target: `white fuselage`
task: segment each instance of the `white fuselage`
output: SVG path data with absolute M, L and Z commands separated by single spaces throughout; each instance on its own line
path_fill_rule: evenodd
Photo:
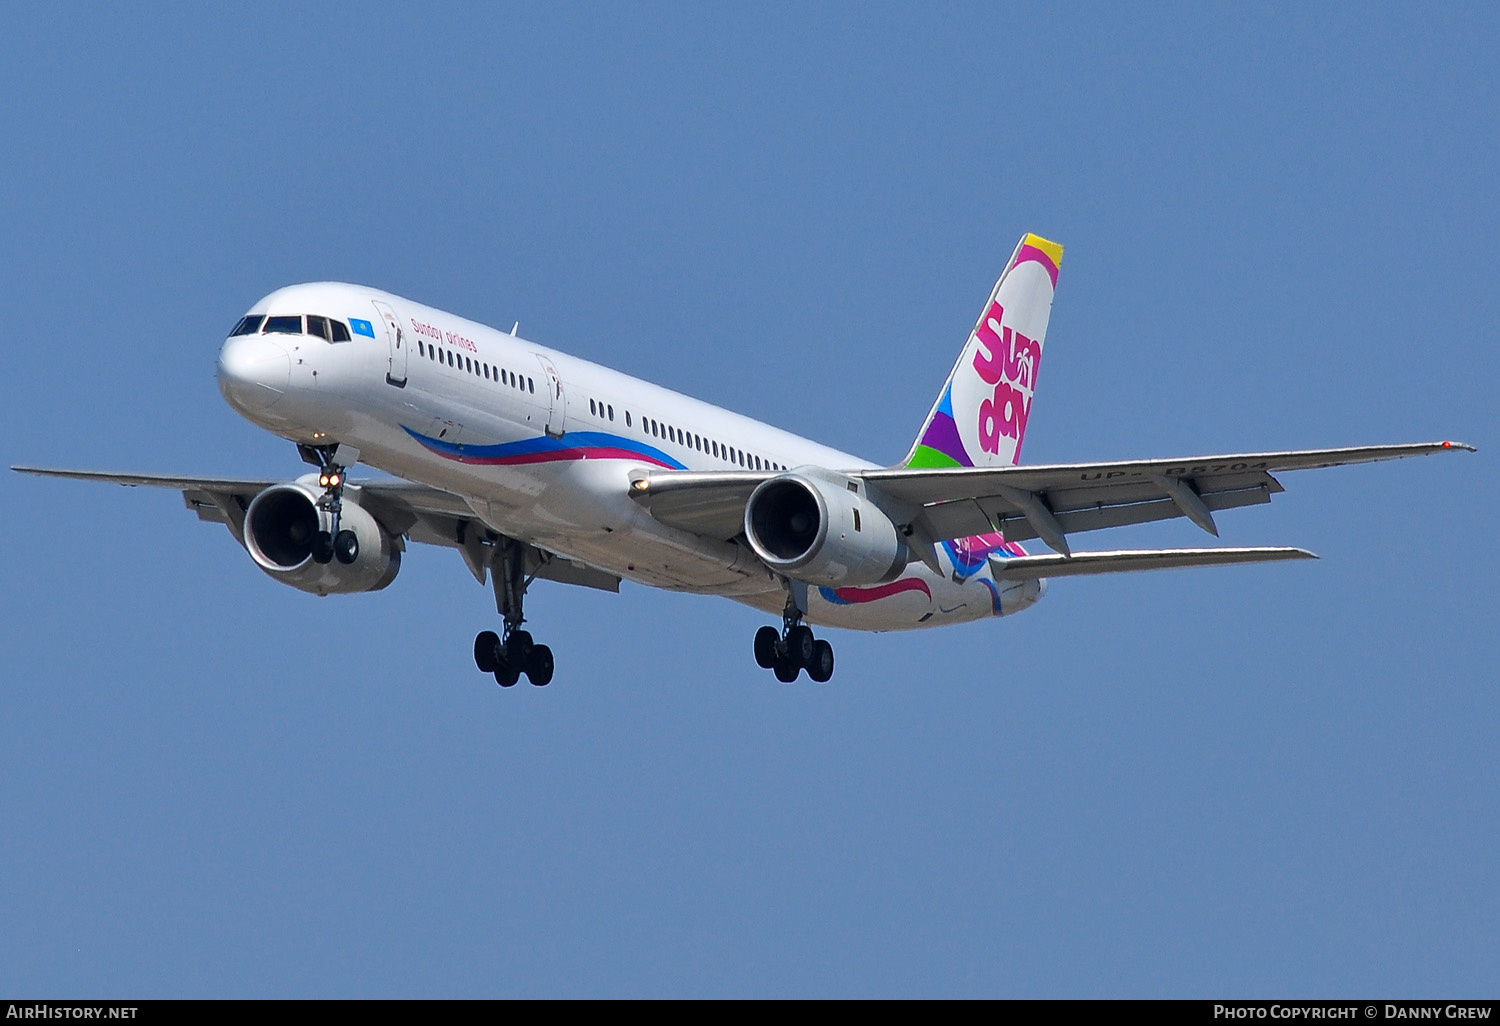
M 310 444 L 346 443 L 360 449 L 360 461 L 388 473 L 458 494 L 491 529 L 634 581 L 680 591 L 723 595 L 777 613 L 785 602 L 784 588 L 744 543 L 712 539 L 664 525 L 629 497 L 630 472 L 663 467 L 707 471 L 792 469 L 807 466 L 846 471 L 874 467 L 869 462 L 628 375 L 375 289 L 335 282 L 281 288 L 253 306 L 253 314 L 319 315 L 355 325 L 350 341 L 333 341 L 301 333 L 257 333 L 230 337 L 220 354 L 220 383 L 228 401 L 252 422 L 293 441 Z M 1040 598 L 1039 582 L 995 582 L 986 565 L 959 582 L 913 562 L 896 581 L 868 588 L 810 588 L 807 619 L 816 624 L 868 630 L 894 630 L 961 622 L 1019 611 Z

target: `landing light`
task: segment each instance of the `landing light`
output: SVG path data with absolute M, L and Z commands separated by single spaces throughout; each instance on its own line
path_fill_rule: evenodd
M 319 477 L 319 484 L 323 487 L 337 487 L 342 481 L 341 475 L 334 473 L 332 474 L 324 474 Z

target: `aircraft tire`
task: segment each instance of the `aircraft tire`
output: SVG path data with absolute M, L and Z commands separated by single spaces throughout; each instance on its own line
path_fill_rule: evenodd
M 540 687 L 545 686 L 551 682 L 554 672 L 554 663 L 552 651 L 548 645 L 537 645 L 533 648 L 527 663 L 526 674 L 532 685 Z
M 815 645 L 813 658 L 807 670 L 809 676 L 814 682 L 824 683 L 830 680 L 833 674 L 834 666 L 834 654 L 831 644 L 825 640 L 818 640 Z
M 506 662 L 501 662 L 493 672 L 496 682 L 502 687 L 513 687 L 518 681 L 521 673 Z
M 795 682 L 802 668 L 789 658 L 778 658 L 774 664 L 773 671 L 778 681 L 789 684 Z
M 358 558 L 360 548 L 358 538 L 353 531 L 341 530 L 333 540 L 332 545 L 335 558 L 341 563 L 347 565 L 353 564 Z
M 505 656 L 507 660 L 514 665 L 521 667 L 528 666 L 535 645 L 533 637 L 527 630 L 514 630 L 507 640 Z
M 311 557 L 314 562 L 320 565 L 325 565 L 331 562 L 334 556 L 334 543 L 332 535 L 326 531 L 318 531 L 314 538 L 311 551 Z
M 474 658 L 477 668 L 483 673 L 493 673 L 497 668 L 496 654 L 500 639 L 494 631 L 483 631 L 476 636 L 474 647 Z
M 779 632 L 773 627 L 768 625 L 760 628 L 757 632 L 754 639 L 754 652 L 757 665 L 763 669 L 773 669 L 777 656 L 776 650 L 780 639 Z
M 799 668 L 811 667 L 816 648 L 816 639 L 811 629 L 802 623 L 791 628 L 787 636 L 787 655 Z

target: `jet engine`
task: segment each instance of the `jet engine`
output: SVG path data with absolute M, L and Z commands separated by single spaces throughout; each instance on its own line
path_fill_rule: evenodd
M 377 591 L 392 583 L 399 570 L 403 545 L 399 536 L 392 535 L 358 504 L 352 488 L 343 497 L 340 528 L 353 533 L 359 545 L 351 563 L 340 558 L 321 565 L 313 559 L 313 547 L 319 530 L 329 530 L 331 517 L 316 505 L 321 492 L 310 483 L 298 482 L 270 487 L 257 495 L 246 512 L 243 531 L 245 547 L 257 564 L 272 578 L 297 589 L 320 595 Z
M 909 551 L 895 524 L 865 493 L 862 481 L 805 468 L 763 481 L 750 496 L 745 513 L 745 533 L 754 551 L 773 571 L 813 584 L 868 585 L 889 581 L 899 577 L 910 560 Z

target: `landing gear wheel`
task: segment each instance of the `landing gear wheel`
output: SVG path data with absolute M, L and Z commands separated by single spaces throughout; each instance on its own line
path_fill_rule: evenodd
M 804 624 L 797 624 L 788 631 L 786 641 L 787 656 L 798 668 L 811 667 L 816 647 L 816 640 L 811 629 Z
M 550 647 L 543 645 L 537 645 L 532 648 L 529 660 L 526 665 L 526 675 L 532 684 L 539 687 L 548 685 L 552 679 L 554 670 L 553 656 Z
M 823 683 L 830 680 L 834 670 L 834 654 L 831 644 L 825 640 L 819 640 L 815 642 L 813 658 L 807 667 L 808 676 L 815 682 Z
M 778 657 L 774 663 L 773 670 L 777 680 L 783 683 L 791 683 L 795 682 L 800 672 L 800 666 L 787 657 Z
M 354 532 L 347 530 L 342 530 L 333 538 L 332 547 L 334 556 L 341 563 L 347 565 L 353 564 L 357 560 L 360 548 L 358 539 Z
M 311 557 L 316 564 L 325 565 L 331 562 L 334 557 L 334 539 L 331 533 L 327 531 L 319 531 L 314 537 L 311 549 Z
M 498 665 L 496 655 L 500 642 L 498 635 L 492 631 L 483 631 L 476 636 L 474 647 L 474 658 L 477 668 L 483 673 L 494 673 Z
M 505 650 L 506 659 L 514 665 L 523 667 L 528 665 L 535 646 L 532 636 L 527 630 L 513 630 L 505 642 Z
M 772 669 L 775 665 L 780 637 L 776 629 L 771 626 L 763 626 L 757 632 L 754 639 L 754 652 L 757 665 L 763 669 Z
M 521 673 L 506 663 L 500 663 L 493 672 L 496 682 L 502 687 L 513 687 L 518 681 Z

